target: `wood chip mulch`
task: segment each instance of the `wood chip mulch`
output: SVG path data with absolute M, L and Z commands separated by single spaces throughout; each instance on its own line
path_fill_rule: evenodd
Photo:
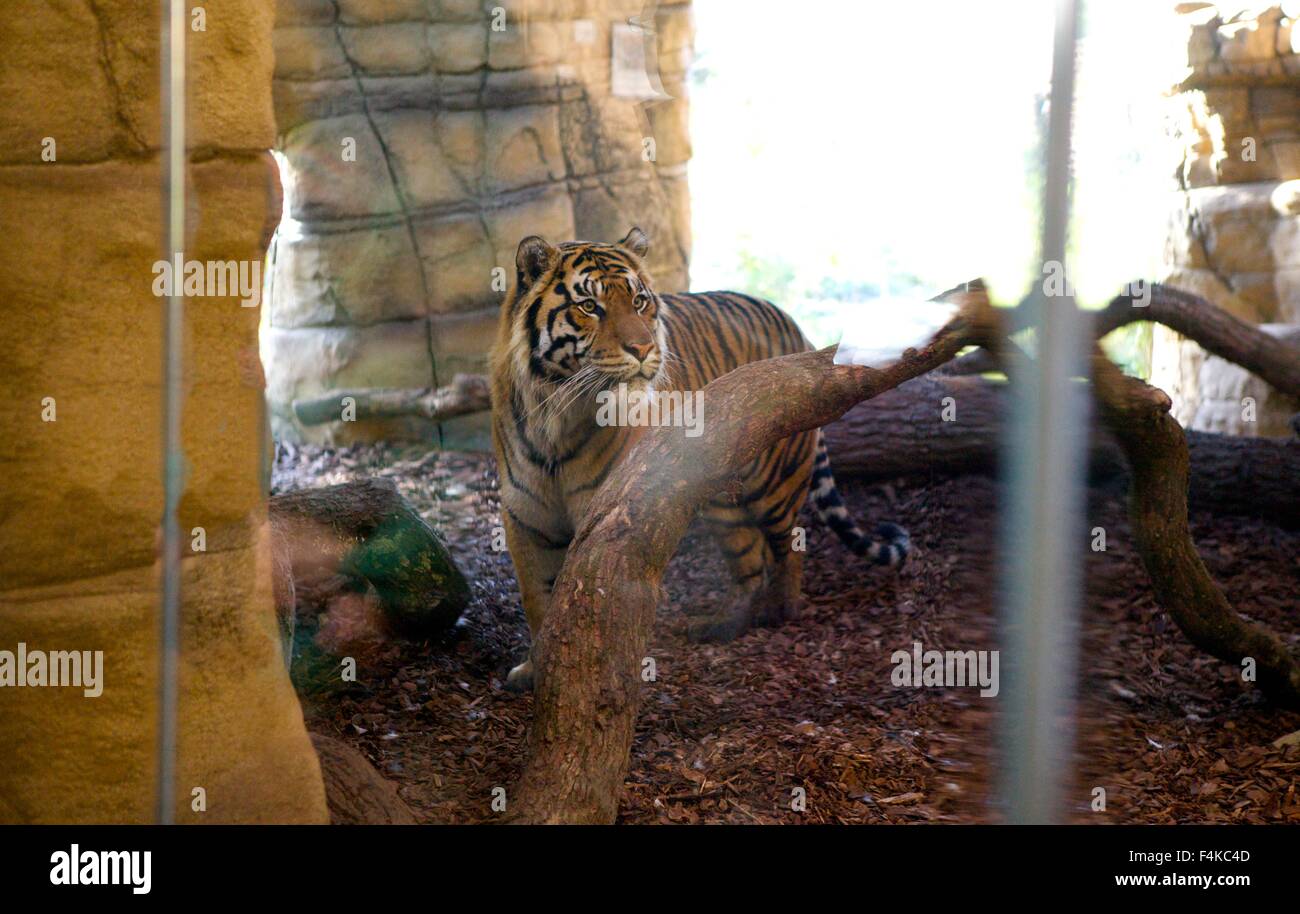
M 651 648 L 657 679 L 643 685 L 643 703 L 619 820 L 628 823 L 995 823 L 1001 698 L 981 698 L 975 688 L 896 688 L 889 655 L 918 641 L 928 650 L 996 650 L 995 590 L 998 565 L 998 483 L 973 475 L 924 484 L 865 485 L 839 480 L 851 513 L 864 522 L 892 519 L 911 529 L 915 553 L 901 575 L 877 572 L 860 564 L 810 515 L 804 521 L 808 531 L 804 613 L 780 628 L 756 630 L 727 645 L 692 645 L 685 640 L 686 615 L 712 611 L 724 600 L 726 577 L 719 555 L 705 537 L 689 534 L 670 568 Z M 333 449 L 281 446 L 276 454 L 275 491 L 386 475 L 442 534 L 473 588 L 473 602 L 456 630 L 435 642 L 379 644 L 361 660 L 357 682 L 314 687 L 303 696 L 309 729 L 348 741 L 393 780 L 421 822 L 484 823 L 502 819 L 492 801 L 518 780 L 532 699 L 502 691 L 505 673 L 526 654 L 527 632 L 508 555 L 490 548 L 499 513 L 492 457 L 381 445 Z M 1087 525 L 1107 530 L 1107 552 L 1094 553 L 1087 533 L 1079 537 L 1087 588 L 1080 644 L 1074 763 L 1065 778 L 1072 822 L 1084 823 L 1300 823 L 1300 746 L 1273 748 L 1272 741 L 1300 730 L 1300 715 L 1272 708 L 1235 669 L 1195 650 L 1155 603 L 1131 541 L 1121 493 L 1092 490 Z M 1197 515 L 1192 526 L 1206 565 L 1240 612 L 1300 649 L 1300 534 L 1247 518 Z M 1098 787 L 1105 790 L 1105 810 L 1093 810 Z

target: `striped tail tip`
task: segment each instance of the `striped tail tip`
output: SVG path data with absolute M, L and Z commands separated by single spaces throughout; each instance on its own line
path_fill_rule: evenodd
M 879 524 L 875 530 L 875 539 L 869 540 L 863 539 L 860 554 L 866 556 L 873 564 L 898 568 L 906 561 L 911 549 L 910 537 L 906 529 L 896 524 L 885 522 Z

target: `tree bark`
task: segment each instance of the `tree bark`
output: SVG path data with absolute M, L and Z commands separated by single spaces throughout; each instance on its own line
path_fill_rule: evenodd
M 1140 321 L 1152 321 L 1161 324 L 1194 341 L 1204 349 L 1248 370 L 1282 393 L 1300 398 L 1300 348 L 1292 341 L 1272 336 L 1192 293 L 1161 284 L 1151 284 L 1145 297 L 1128 292 L 1115 296 L 1104 310 L 1094 313 L 1093 333 L 1096 340 L 1123 326 Z M 958 359 L 945 369 L 946 374 L 973 374 L 997 370 L 996 359 L 985 350 L 977 350 Z M 1028 311 L 1021 306 L 1004 315 L 1010 332 L 1020 329 L 1029 319 Z M 1144 300 L 1150 301 L 1145 307 L 1134 304 Z
M 307 426 L 343 421 L 349 398 L 354 408 L 353 420 L 416 416 L 438 421 L 490 409 L 490 393 L 487 379 L 484 375 L 456 374 L 451 385 L 435 389 L 391 389 L 369 388 L 338 391 L 312 398 L 293 401 L 293 410 L 300 423 Z
M 678 428 L 646 429 L 595 495 L 571 543 L 533 652 L 536 669 L 534 711 L 524 771 L 512 807 L 512 821 L 543 823 L 612 823 L 627 769 L 639 694 L 640 675 L 666 564 L 700 505 L 771 444 L 797 432 L 829 424 L 857 404 L 944 364 L 968 345 L 979 345 L 1011 363 L 1024 359 L 1005 337 L 981 287 L 966 287 L 959 316 L 919 352 L 909 350 L 898 362 L 882 370 L 834 365 L 830 349 L 748 364 L 712 382 L 703 390 L 710 422 L 709 434 L 687 439 Z M 1194 643 L 1218 657 L 1234 661 L 1250 655 L 1258 663 L 1261 689 L 1289 706 L 1300 694 L 1300 668 L 1275 636 L 1238 618 L 1197 557 L 1187 525 L 1188 454 L 1181 429 L 1168 413 L 1168 397 L 1124 376 L 1097 351 L 1093 368 L 1103 412 L 1132 467 L 1132 513 L 1141 551 L 1158 598 Z
M 833 349 L 750 363 L 710 383 L 702 392 L 709 426 L 706 434 L 688 439 L 679 428 L 647 428 L 595 495 L 569 549 L 533 652 L 537 673 L 526 766 L 511 808 L 514 821 L 541 823 L 613 823 L 627 768 L 639 696 L 640 677 L 665 567 L 699 506 L 778 439 L 831 422 L 854 405 L 938 366 L 988 334 L 988 301 L 982 291 L 963 295 L 961 313 L 920 352 L 909 350 L 898 362 L 883 369 L 833 365 Z
M 319 759 L 332 825 L 416 825 L 417 821 L 407 804 L 401 799 L 394 784 L 383 777 L 361 753 L 340 740 L 313 732 L 310 737 Z
M 314 592 L 342 586 L 358 591 L 373 585 L 388 621 L 399 634 L 414 638 L 428 637 L 453 626 L 468 603 L 469 587 L 438 535 L 400 494 L 390 480 L 369 479 L 327 487 L 298 490 L 270 497 L 269 504 L 274 549 L 282 553 L 274 568 L 291 570 L 293 587 L 277 584 L 276 594 Z
M 1242 620 L 1210 576 L 1198 554 L 1188 526 L 1187 502 L 1189 455 L 1181 426 L 1167 413 L 1172 403 L 1165 393 L 1124 375 L 1095 346 L 1092 361 L 1092 379 L 1100 412 L 1118 440 L 1131 467 L 1130 516 L 1138 548 L 1158 601 L 1195 645 L 1221 660 L 1241 666 L 1248 657 L 1254 663 L 1260 689 L 1272 700 L 1287 708 L 1300 708 L 1300 662 L 1272 632 Z
M 1005 416 L 1006 384 L 977 377 L 932 374 L 909 381 L 854 409 L 824 429 L 833 468 L 838 477 L 880 480 L 995 472 L 997 465 Z M 1196 432 L 1185 433 L 1191 458 L 1189 502 L 1194 509 L 1264 518 L 1289 529 L 1300 529 L 1300 440 L 1248 438 Z M 1126 477 L 1127 465 L 1116 441 L 1104 425 L 1096 421 L 1090 435 L 1089 472 L 1094 481 Z M 1090 395 L 1082 383 L 1078 395 Z M 943 421 L 946 408 L 952 420 Z

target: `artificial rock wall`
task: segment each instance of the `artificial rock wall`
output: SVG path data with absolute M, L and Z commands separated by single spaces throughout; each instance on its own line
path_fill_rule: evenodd
M 685 77 L 693 36 L 690 3 L 595 0 L 278 0 L 275 33 L 275 107 L 285 168 L 287 222 L 276 240 L 269 315 L 262 342 L 275 433 L 291 440 L 340 441 L 389 437 L 437 438 L 449 446 L 485 446 L 486 420 L 472 417 L 434 428 L 422 419 L 336 423 L 304 430 L 291 415 L 293 399 L 353 387 L 420 387 L 448 383 L 456 372 L 484 371 L 505 278 L 513 278 L 515 249 L 522 238 L 616 240 L 638 223 L 652 236 L 651 271 L 664 291 L 686 288 L 690 234 L 686 165 L 689 155 Z
M 3 0 L 0 13 L 0 344 L 5 354 L 0 432 L 0 646 L 12 666 L 20 642 L 31 652 L 103 651 L 100 696 L 62 685 L 0 683 L 0 822 L 146 822 L 154 819 L 160 574 L 158 529 L 162 513 L 161 398 L 163 299 L 154 296 L 154 264 L 163 256 L 159 86 L 159 4 L 154 0 Z M 184 437 L 186 486 L 179 516 L 188 547 L 184 556 L 177 822 L 325 822 L 327 817 L 320 771 L 282 660 L 272 599 L 262 463 L 265 421 L 257 347 L 258 313 L 231 296 L 186 299 Z M 205 31 L 188 33 L 190 162 L 187 259 L 259 262 L 279 217 L 281 188 L 269 150 L 275 138 L 271 93 L 272 13 L 263 0 L 224 0 L 206 6 Z
M 1173 96 L 1172 132 L 1178 144 L 1177 191 L 1167 249 L 1168 283 L 1196 292 L 1235 315 L 1300 343 L 1300 29 L 1295 22 L 1299 9 L 1284 5 L 1240 11 L 1226 4 L 1182 3 L 1177 21 L 1186 36 L 1186 68 Z M 1300 407 L 1238 367 L 1207 353 L 1166 328 L 1155 328 L 1151 380 L 1173 396 L 1175 416 L 1188 428 L 1246 435 L 1290 435 L 1287 421 Z

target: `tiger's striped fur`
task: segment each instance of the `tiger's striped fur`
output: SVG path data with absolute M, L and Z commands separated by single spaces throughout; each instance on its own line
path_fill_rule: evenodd
M 737 293 L 657 294 L 641 260 L 649 243 L 636 227 L 618 244 L 567 242 L 554 247 L 535 235 L 521 242 L 516 256 L 517 280 L 503 307 L 492 359 L 493 439 L 499 466 L 503 522 L 530 630 L 538 632 L 556 575 L 589 500 L 641 430 L 596 422 L 596 392 L 624 383 L 637 390 L 698 391 L 714 379 L 748 362 L 809 350 L 809 345 L 792 319 L 770 303 Z M 820 518 L 856 553 L 882 565 L 900 565 L 910 548 L 906 532 L 893 524 L 881 524 L 873 541 L 851 521 L 834 482 L 820 429 L 781 440 L 742 471 L 740 487 L 716 498 L 703 507 L 701 517 L 723 551 L 737 588 L 728 610 L 692 621 L 690 635 L 699 640 L 729 640 L 755 623 L 778 624 L 800 602 L 802 553 L 794 548 L 793 528 L 802 502 L 809 497 Z M 531 684 L 531 663 L 527 661 L 511 671 L 510 686 L 523 689 Z

